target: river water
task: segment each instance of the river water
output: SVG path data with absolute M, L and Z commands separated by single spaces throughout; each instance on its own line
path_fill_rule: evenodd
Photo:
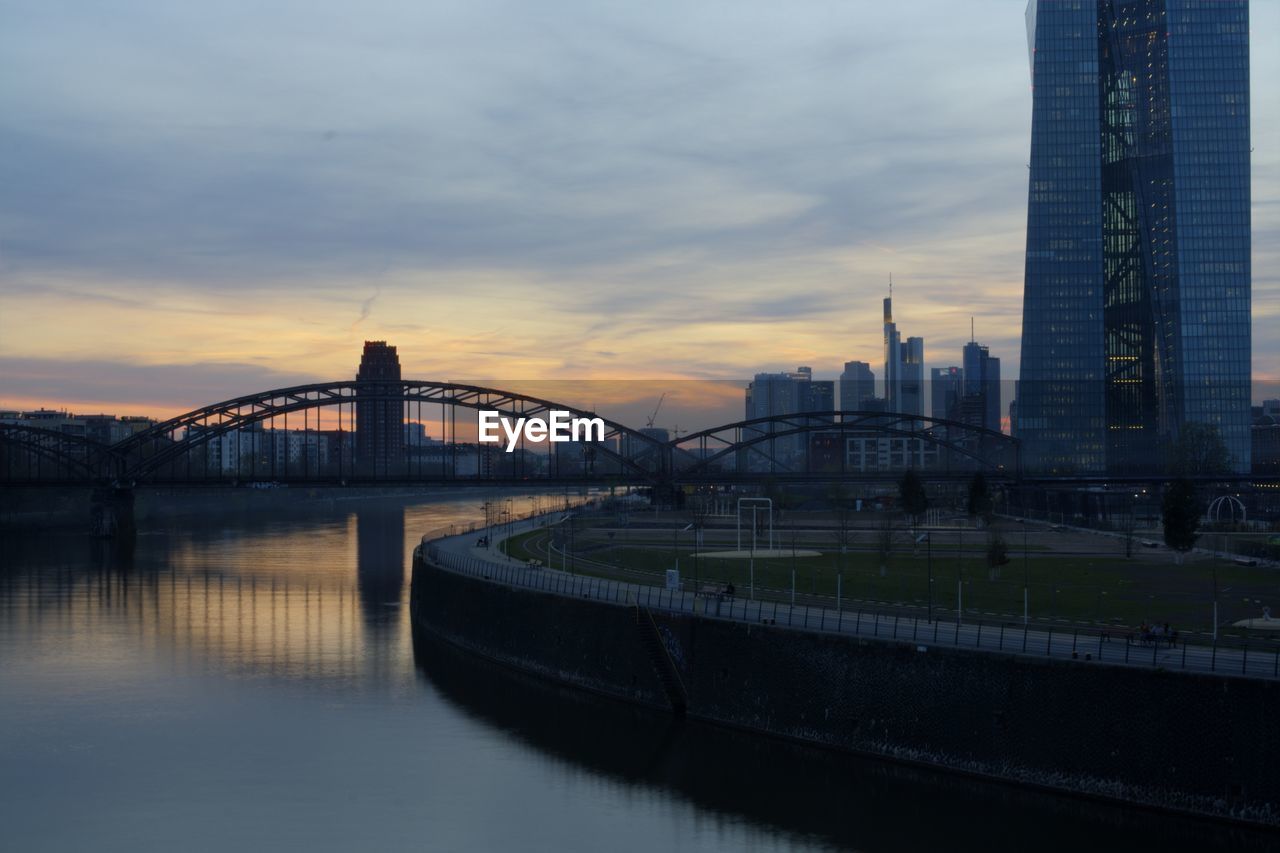
M 664 716 L 545 685 L 468 657 L 411 631 L 408 603 L 411 550 L 426 530 L 483 519 L 480 497 L 464 493 L 436 498 L 315 502 L 288 512 L 222 515 L 212 511 L 144 525 L 130 550 L 75 534 L 6 534 L 0 547 L 0 850 L 374 850 L 509 851 L 854 849 L 874 851 L 1251 848 L 1264 842 L 1246 832 L 824 752 Z

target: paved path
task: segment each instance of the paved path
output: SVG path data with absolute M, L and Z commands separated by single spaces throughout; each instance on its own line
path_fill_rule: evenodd
M 1120 634 L 1110 635 L 1101 629 L 1062 630 L 923 619 L 873 610 L 838 609 L 812 605 L 734 598 L 711 598 L 649 585 L 574 574 L 506 558 L 499 549 L 500 538 L 517 535 L 544 525 L 549 519 L 545 517 L 522 521 L 491 534 L 491 549 L 476 545 L 483 530 L 423 542 L 424 553 L 446 569 L 537 590 L 740 622 L 773 624 L 804 630 L 858 635 L 915 644 L 923 649 L 932 644 L 1076 660 L 1084 663 L 1205 672 L 1240 677 L 1280 679 L 1280 650 L 1251 650 L 1184 644 L 1172 649 L 1165 645 L 1130 643 Z

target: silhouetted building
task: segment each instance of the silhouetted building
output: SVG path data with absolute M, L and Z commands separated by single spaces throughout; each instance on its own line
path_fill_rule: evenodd
M 839 379 L 840 398 L 839 403 L 840 409 L 846 411 L 864 411 L 864 402 L 875 398 L 875 375 L 868 363 L 859 361 L 845 362 L 844 370 Z
M 931 398 L 931 418 L 954 419 L 959 399 L 962 392 L 963 369 L 957 365 L 941 368 L 932 368 L 930 372 Z
M 995 431 L 1001 431 L 1000 360 L 990 356 L 988 347 L 970 341 L 963 349 L 963 397 L 966 401 L 964 419 L 966 423 Z
M 401 370 L 396 348 L 383 341 L 366 341 L 356 379 L 359 384 L 356 391 L 356 464 L 362 471 L 379 474 L 397 470 L 403 466 L 405 455 L 403 404 L 401 400 Z
M 924 338 L 910 337 L 903 343 L 892 314 L 892 296 L 884 298 L 883 307 L 885 369 L 885 402 L 889 412 L 924 416 Z
M 1251 297 L 1249 13 L 1248 0 L 1032 0 L 1027 11 L 1033 94 L 1018 433 L 1025 445 L 1024 463 L 1033 469 L 1088 472 L 1162 469 L 1165 445 L 1188 422 L 1217 426 L 1239 472 L 1247 470 L 1250 458 Z
M 792 373 L 757 373 L 745 391 L 745 416 L 747 420 L 808 412 L 832 412 L 827 421 L 834 421 L 834 383 L 830 381 L 813 381 L 811 368 L 802 366 Z M 763 454 L 790 465 L 804 456 L 808 442 L 804 435 L 791 435 L 771 441 L 767 452 L 762 446 L 751 455 L 753 465 L 763 464 Z M 762 434 L 788 429 L 771 424 L 747 427 L 746 434 Z
M 1010 428 L 1009 433 L 1011 437 L 1018 437 L 1018 407 L 1019 381 L 1014 381 L 1014 395 L 1009 405 L 1008 411 Z
M 814 412 L 828 412 L 833 413 L 827 420 L 834 421 L 834 414 L 836 408 L 835 395 L 835 382 L 830 380 L 810 380 L 807 397 L 807 411 Z
M 65 410 L 38 409 L 24 412 L 14 410 L 0 412 L 0 423 L 9 423 L 30 426 L 88 439 L 106 445 L 114 444 L 150 427 L 156 423 L 155 419 L 142 416 L 117 416 L 109 414 L 72 414 Z

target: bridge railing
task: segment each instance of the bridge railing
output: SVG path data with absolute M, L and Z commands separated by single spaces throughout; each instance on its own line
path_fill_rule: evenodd
M 859 636 L 916 646 L 922 654 L 934 646 L 958 648 L 1122 666 L 1280 680 L 1280 649 L 1187 644 L 1170 645 L 1165 637 L 1153 642 L 1134 641 L 1103 629 L 1061 629 L 961 621 L 950 622 L 926 619 L 868 608 L 847 609 L 725 596 L 706 596 L 693 592 L 552 570 L 517 561 L 502 561 L 478 554 L 468 541 L 427 535 L 421 547 L 423 557 L 439 567 L 472 577 L 539 592 L 709 618 L 817 632 Z
M 421 542 L 423 547 L 436 540 L 488 531 L 513 535 L 541 526 L 551 524 L 572 512 L 588 512 L 603 499 L 595 495 L 581 495 L 566 499 L 567 504 L 554 510 L 537 509 L 515 512 L 511 515 L 487 524 L 479 520 L 455 523 L 431 529 L 422 535 Z

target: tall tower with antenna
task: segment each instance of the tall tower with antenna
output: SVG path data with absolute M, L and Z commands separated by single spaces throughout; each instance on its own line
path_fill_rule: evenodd
M 924 416 L 924 338 L 910 337 L 904 342 L 893 318 L 892 297 L 892 274 L 889 275 L 889 295 L 883 301 L 884 355 L 885 359 L 884 374 L 886 411 Z

